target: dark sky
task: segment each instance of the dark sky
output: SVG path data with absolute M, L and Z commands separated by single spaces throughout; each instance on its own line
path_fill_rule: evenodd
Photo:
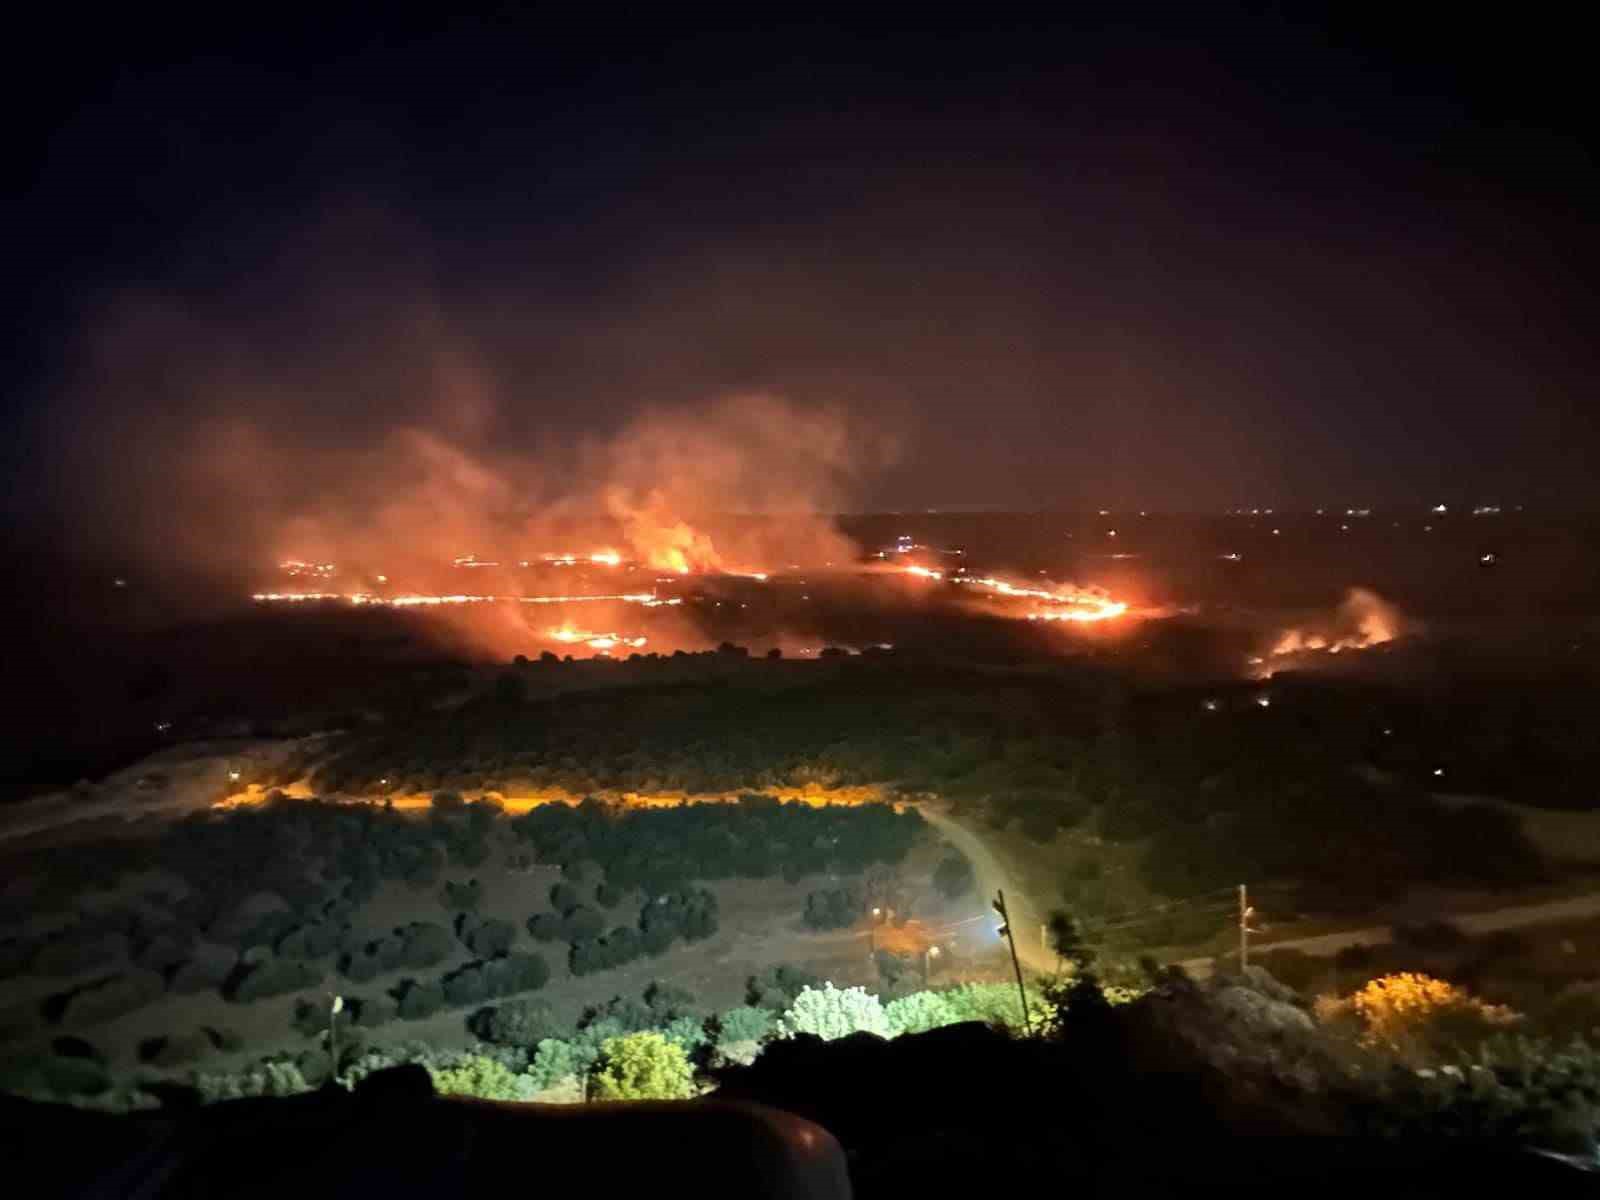
M 892 22 L 706 31 L 613 9 L 510 10 L 502 17 L 409 19 L 386 6 L 303 22 L 231 8 L 197 24 L 147 11 L 52 19 L 13 40 L 9 143 L 27 185 L 10 226 L 12 380 L 5 392 L 12 507 L 23 520 L 72 500 L 69 444 L 98 436 L 112 410 L 179 408 L 156 380 L 128 390 L 80 367 L 130 302 L 183 312 L 193 345 L 170 347 L 168 364 L 238 346 L 235 365 L 342 381 L 317 407 L 318 436 L 359 442 L 401 410 L 426 410 L 427 379 L 382 376 L 421 309 L 504 398 L 494 437 L 514 444 L 614 429 L 639 411 L 743 391 L 775 391 L 800 406 L 830 403 L 900 432 L 902 456 L 858 490 L 858 505 L 1201 508 L 1245 503 L 1600 502 L 1595 319 L 1597 173 L 1582 40 L 1556 8 L 1501 10 L 1494 25 L 1474 25 L 1466 7 L 1311 18 L 1313 8 L 1187 4 L 1004 28 Z M 214 409 L 257 404 L 247 384 L 199 400 Z M 253 417 L 306 435 L 292 408 Z

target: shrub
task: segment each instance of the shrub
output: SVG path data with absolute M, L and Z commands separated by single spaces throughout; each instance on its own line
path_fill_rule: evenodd
M 954 1007 L 938 992 L 922 991 L 889 1002 L 884 1008 L 891 1036 L 922 1032 L 955 1023 L 959 1018 Z
M 834 889 L 822 889 L 808 894 L 803 919 L 805 925 L 813 930 L 825 931 L 848 927 L 860 918 L 864 910 L 864 899 L 859 889 L 851 887 Z
M 715 1020 L 715 1041 L 720 1046 L 727 1043 L 761 1042 L 773 1031 L 775 1015 L 768 1009 L 751 1006 L 742 1006 L 727 1010 Z
M 518 999 L 501 1004 L 478 1015 L 474 1021 L 474 1029 L 482 1039 L 495 1044 L 533 1048 L 554 1035 L 560 1028 L 547 1002 L 538 1000 Z
M 574 942 L 597 938 L 603 933 L 605 926 L 605 919 L 597 909 L 579 906 L 568 911 L 563 922 L 564 927 L 563 932 L 566 939 Z
M 870 1032 L 886 1038 L 892 1034 L 882 1005 L 877 997 L 858 987 L 838 989 L 829 981 L 820 989 L 807 987 L 796 998 L 793 1005 L 777 1020 L 776 1029 L 778 1037 L 790 1037 L 804 1033 L 831 1040 L 859 1032 Z
M 415 922 L 395 931 L 401 941 L 401 947 L 390 968 L 425 969 L 436 965 L 455 953 L 455 946 L 448 930 L 438 925 L 422 922 Z
M 292 1061 L 282 1058 L 263 1061 L 241 1071 L 212 1073 L 197 1073 L 192 1078 L 192 1083 L 205 1102 L 212 1102 L 250 1097 L 295 1095 L 311 1089 L 300 1068 Z
M 440 902 L 446 909 L 455 911 L 474 912 L 479 908 L 482 900 L 482 888 L 479 880 L 474 878 L 464 883 L 447 880 L 440 892 Z
M 591 1082 L 594 1098 L 602 1100 L 683 1099 L 693 1094 L 693 1074 L 684 1048 L 658 1033 L 645 1031 L 612 1038 L 604 1043 L 599 1064 Z
M 1004 983 L 968 983 L 939 992 L 940 997 L 951 1009 L 954 1021 L 979 1021 L 989 1024 L 996 1024 L 1019 1030 L 1024 1027 L 1022 1005 L 1015 985 Z M 1028 996 L 1029 1012 L 1036 1019 L 1043 1010 L 1043 999 L 1030 989 Z
M 613 887 L 609 882 L 602 882 L 596 887 L 595 894 L 596 903 L 607 909 L 613 908 L 623 899 L 623 893 L 620 889 Z
M 592 1060 L 581 1053 L 571 1041 L 545 1038 L 539 1042 L 529 1067 L 528 1074 L 537 1090 L 548 1090 L 558 1086 L 567 1080 L 576 1080 L 580 1086 L 584 1084 L 586 1075 Z
M 462 913 L 456 923 L 459 938 L 478 958 L 489 958 L 507 951 L 515 939 L 516 931 L 511 922 L 498 918 L 482 918 L 472 913 Z
M 569 882 L 563 881 L 554 884 L 550 891 L 550 900 L 552 908 L 557 912 L 565 913 L 581 904 L 582 898 L 578 888 Z
M 566 931 L 565 919 L 559 914 L 551 912 L 532 915 L 525 923 L 529 933 L 535 940 L 542 942 L 552 942 L 564 940 Z
M 301 990 L 317 985 L 323 978 L 323 970 L 306 961 L 273 959 L 258 964 L 237 980 L 230 990 L 229 998 L 239 1003 L 250 1003 L 257 1000 Z
M 175 1035 L 146 1039 L 139 1044 L 138 1055 L 141 1062 L 158 1067 L 167 1068 L 191 1062 L 208 1054 L 214 1048 L 211 1039 L 204 1030 L 197 1030 L 189 1034 Z
M 0 1091 L 51 1097 L 95 1095 L 103 1093 L 110 1087 L 110 1080 L 103 1066 L 93 1060 L 76 1056 L 48 1054 L 13 1058 L 0 1062 Z
M 433 1015 L 444 1005 L 444 994 L 441 986 L 436 982 L 422 982 L 407 979 L 401 986 L 396 996 L 398 1002 L 397 1015 L 404 1020 L 424 1019 Z
M 971 892 L 975 884 L 973 868 L 965 856 L 952 852 L 936 866 L 932 879 L 933 885 L 947 900 L 956 900 Z
M 442 1094 L 471 1096 L 484 1099 L 520 1101 L 530 1099 L 537 1089 L 530 1075 L 515 1073 L 499 1061 L 482 1055 L 465 1055 L 450 1066 L 428 1068 L 436 1090 Z
M 800 968 L 787 964 L 779 964 L 747 979 L 746 999 L 749 1004 L 775 1012 L 781 1012 L 789 1008 L 802 990 L 821 984 L 820 978 Z
M 61 1019 L 67 1023 L 77 1025 L 109 1020 L 149 1004 L 165 993 L 163 978 L 155 972 L 137 969 L 115 975 L 66 996 Z
M 1352 1020 L 1359 1027 L 1362 1043 L 1407 1054 L 1422 1053 L 1474 1043 L 1520 1019 L 1510 1009 L 1481 1001 L 1455 985 L 1421 974 L 1405 972 L 1375 978 L 1347 999 L 1319 998 L 1315 1007 L 1318 1018 L 1329 1025 Z

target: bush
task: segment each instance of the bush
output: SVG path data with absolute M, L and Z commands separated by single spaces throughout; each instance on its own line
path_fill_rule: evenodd
M 955 1008 L 938 992 L 922 991 L 891 1001 L 884 1008 L 891 1036 L 923 1032 L 954 1023 L 959 1019 Z
M 1375 978 L 1347 999 L 1318 998 L 1315 1014 L 1326 1024 L 1355 1023 L 1365 1045 L 1382 1047 L 1409 1057 L 1430 1057 L 1442 1051 L 1469 1047 L 1517 1022 L 1519 1016 L 1507 1008 L 1482 1002 L 1454 984 L 1417 973 L 1404 972 Z
M 955 1022 L 976 1021 L 1021 1030 L 1024 1026 L 1022 1005 L 1015 985 L 1004 983 L 967 983 L 937 993 L 949 1007 Z M 1028 996 L 1029 1012 L 1035 1020 L 1044 1009 L 1043 998 L 1030 989 Z
M 599 1064 L 592 1081 L 592 1095 L 599 1100 L 685 1099 L 693 1094 L 693 1074 L 684 1048 L 658 1033 L 645 1031 L 612 1038 L 604 1043 Z
M 568 1080 L 575 1080 L 582 1087 L 593 1059 L 581 1053 L 571 1040 L 545 1039 L 539 1042 L 527 1072 L 537 1091 L 550 1090 Z
M 94 984 L 71 993 L 65 997 L 61 1019 L 67 1024 L 80 1025 L 109 1020 L 149 1004 L 164 994 L 165 986 L 162 976 L 152 971 L 136 969 L 109 977 Z
M 444 994 L 441 985 L 436 982 L 421 982 L 414 980 L 406 980 L 395 994 L 398 1002 L 397 1015 L 404 1020 L 415 1020 L 429 1018 L 444 1006 Z
M 566 924 L 564 918 L 559 914 L 551 912 L 532 915 L 525 923 L 529 933 L 535 940 L 542 942 L 552 942 L 565 940 Z
M 263 1060 L 251 1068 L 233 1072 L 196 1074 L 191 1080 L 204 1101 L 211 1102 L 261 1096 L 285 1096 L 303 1093 L 311 1089 L 298 1064 L 286 1059 Z
M 613 908 L 623 899 L 623 892 L 607 882 L 602 882 L 596 887 L 595 894 L 596 903 L 607 909 Z
M 555 1018 L 549 1004 L 540 1000 L 518 999 L 501 1004 L 478 1015 L 473 1022 L 475 1032 L 484 1040 L 495 1044 L 533 1048 L 542 1042 L 553 1037 L 562 1028 Z
M 770 1010 L 752 1006 L 742 1006 L 725 1011 L 715 1020 L 715 1037 L 718 1044 L 726 1042 L 761 1042 L 771 1033 L 775 1022 L 775 1016 Z
M 972 866 L 965 856 L 952 852 L 943 859 L 935 869 L 932 878 L 933 886 L 948 900 L 956 900 L 970 893 L 976 884 Z
M 550 891 L 550 900 L 552 908 L 559 913 L 565 913 L 581 904 L 582 897 L 577 887 L 572 882 L 562 881 L 554 884 Z
M 301 990 L 317 985 L 324 977 L 323 971 L 309 962 L 294 960 L 272 959 L 258 964 L 237 980 L 229 991 L 228 998 L 241 1003 L 251 1003 L 257 1000 Z
M 877 997 L 858 987 L 837 990 L 830 981 L 820 989 L 807 987 L 796 998 L 794 1004 L 776 1021 L 777 1036 L 788 1038 L 801 1034 L 812 1034 L 828 1041 L 858 1032 L 870 1032 L 886 1038 L 893 1035 L 883 1008 Z
M 13 1057 L 0 1063 L 0 1091 L 48 1097 L 83 1096 L 103 1094 L 110 1086 L 110 1080 L 103 1066 L 93 1060 L 77 1056 L 51 1055 Z
M 436 965 L 455 953 L 454 942 L 446 928 L 430 923 L 416 922 L 395 931 L 401 940 L 401 948 L 390 968 L 425 969 Z
M 440 900 L 441 905 L 448 910 L 464 912 L 475 912 L 480 906 L 482 899 L 482 888 L 479 880 L 475 878 L 463 883 L 448 880 L 441 889 Z
M 204 1030 L 197 1030 L 189 1034 L 175 1035 L 145 1039 L 138 1046 L 138 1056 L 141 1062 L 157 1067 L 168 1068 L 185 1064 L 196 1060 L 211 1052 L 214 1043 Z
M 747 979 L 746 1000 L 751 1005 L 775 1012 L 781 1012 L 791 1007 L 795 999 L 804 989 L 821 984 L 821 978 L 803 969 L 787 964 L 779 964 Z
M 836 889 L 825 889 L 812 892 L 807 896 L 803 920 L 808 928 L 823 931 L 845 928 L 855 923 L 863 914 L 865 905 L 864 896 L 858 887 L 844 887 Z
M 574 942 L 594 939 L 600 936 L 605 928 L 605 919 L 597 909 L 582 906 L 578 906 L 567 912 L 563 922 L 563 933 L 566 939 Z
M 471 1096 L 484 1099 L 520 1101 L 530 1099 L 537 1089 L 530 1075 L 516 1073 L 497 1060 L 480 1055 L 465 1055 L 449 1066 L 428 1068 L 436 1090 L 439 1094 Z
M 516 931 L 511 922 L 498 918 L 482 918 L 472 913 L 463 913 L 457 918 L 456 926 L 459 939 L 479 958 L 489 958 L 507 951 L 515 939 Z

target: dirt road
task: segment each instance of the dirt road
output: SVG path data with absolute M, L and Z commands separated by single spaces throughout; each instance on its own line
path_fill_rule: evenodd
M 1592 894 L 1547 902 L 1507 907 L 1448 918 L 1449 922 L 1466 933 L 1475 935 L 1542 924 L 1600 916 L 1600 895 Z M 1393 940 L 1390 926 L 1374 926 L 1303 938 L 1277 941 L 1258 947 L 1260 951 L 1292 949 L 1317 957 L 1328 957 L 1355 945 L 1385 945 Z M 1211 972 L 1212 958 L 1188 960 L 1181 965 L 1192 974 L 1203 976 Z
M 918 809 L 923 818 L 970 861 L 974 870 L 977 894 L 986 909 L 997 890 L 1003 890 L 1013 923 L 1018 957 L 1027 968 L 1047 974 L 1056 971 L 1056 958 L 1042 942 L 1041 926 L 1048 915 L 1021 890 L 994 853 L 977 834 L 963 826 L 938 807 L 925 804 Z

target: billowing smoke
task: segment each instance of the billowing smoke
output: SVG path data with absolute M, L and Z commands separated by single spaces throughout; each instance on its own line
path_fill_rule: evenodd
M 1292 656 L 1339 653 L 1364 649 L 1390 642 L 1403 634 L 1404 623 L 1398 609 L 1369 589 L 1351 587 L 1339 606 L 1325 618 L 1282 630 L 1275 638 L 1263 657 L 1264 661 Z
M 593 379 L 575 396 L 523 354 L 504 359 L 482 350 L 432 303 L 407 296 L 375 303 L 369 290 L 304 302 L 281 322 L 231 318 L 144 299 L 120 300 L 95 321 L 54 431 L 67 541 L 82 554 L 215 583 L 231 598 L 286 560 L 333 566 L 329 577 L 294 582 L 337 593 L 404 589 L 515 594 L 529 585 L 510 573 L 461 569 L 458 559 L 507 567 L 553 555 L 597 552 L 658 572 L 758 571 L 848 558 L 857 552 L 829 517 L 849 503 L 858 482 L 895 453 L 891 438 L 821 398 L 742 393 L 690 400 L 597 402 Z M 514 609 L 476 618 L 501 646 L 526 649 L 526 631 L 552 625 L 552 613 Z M 579 629 L 631 639 L 628 615 L 591 606 Z

